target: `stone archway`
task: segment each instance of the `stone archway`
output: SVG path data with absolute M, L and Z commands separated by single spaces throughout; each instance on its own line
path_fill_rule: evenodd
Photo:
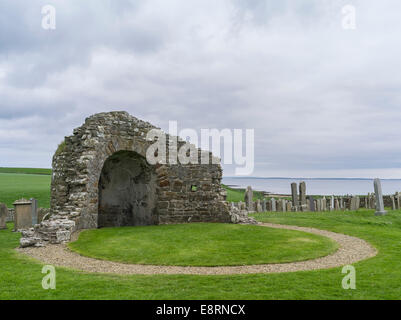
M 132 151 L 119 151 L 110 156 L 105 162 L 99 180 L 99 194 L 98 227 L 112 227 L 129 226 L 148 225 L 155 224 L 157 220 L 155 211 L 157 200 L 156 191 L 157 179 L 153 167 L 149 165 L 145 159 L 137 153 Z

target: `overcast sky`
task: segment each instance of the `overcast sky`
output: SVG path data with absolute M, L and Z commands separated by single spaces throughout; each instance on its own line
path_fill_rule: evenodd
M 177 120 L 179 128 L 255 129 L 255 176 L 328 177 L 366 177 L 401 178 L 401 1 L 264 0 L 140 0 L 130 1 L 74 0 L 40 1 L 0 0 L 0 166 L 51 167 L 51 158 L 59 143 L 93 113 L 122 109 L 167 131 L 169 120 Z M 56 30 L 43 30 L 41 8 L 50 3 L 56 8 Z M 356 30 L 345 30 L 342 26 L 342 7 L 348 3 L 356 7 Z M 225 166 L 225 175 L 232 175 L 234 166 Z

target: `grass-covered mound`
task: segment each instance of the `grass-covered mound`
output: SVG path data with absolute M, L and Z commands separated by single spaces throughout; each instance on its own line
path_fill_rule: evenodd
M 303 232 L 270 228 L 258 226 L 206 223 L 197 223 L 195 224 L 169 225 L 138 227 L 109 228 L 83 231 L 76 242 L 69 244 L 71 249 L 83 255 L 100 259 L 136 264 L 170 265 L 183 266 L 226 266 L 289 262 L 306 260 L 327 255 L 337 250 L 337 244 L 328 238 Z

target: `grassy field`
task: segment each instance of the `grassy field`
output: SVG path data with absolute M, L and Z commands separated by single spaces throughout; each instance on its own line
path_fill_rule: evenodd
M 43 275 L 41 271 L 42 265 L 17 253 L 12 249 L 18 246 L 19 234 L 6 230 L 0 231 L 0 286 L 0 299 L 401 299 L 401 291 L 401 215 L 401 211 L 394 211 L 383 217 L 375 217 L 373 210 L 360 212 L 292 213 L 258 214 L 257 218 L 263 221 L 304 226 L 311 226 L 360 237 L 368 241 L 380 251 L 376 257 L 355 264 L 357 280 L 355 290 L 343 290 L 341 283 L 344 276 L 339 268 L 324 270 L 289 273 L 224 276 L 195 276 L 181 275 L 127 276 L 88 274 L 57 267 L 57 290 L 42 290 L 41 283 Z
M 210 266 L 243 265 L 270 263 L 279 263 L 306 260 L 327 255 L 333 252 L 338 248 L 336 243 L 328 238 L 297 231 L 273 229 L 257 226 L 208 223 L 195 223 L 184 225 L 170 225 L 139 227 L 109 228 L 85 231 L 81 233 L 78 241 L 69 244 L 70 248 L 84 256 L 127 263 L 165 265 L 192 266 Z
M 0 299 L 235 299 L 401 299 L 401 211 L 390 211 L 387 216 L 378 217 L 374 216 L 374 210 L 361 210 L 357 212 L 345 212 L 304 213 L 298 212 L 256 214 L 256 218 L 261 221 L 302 226 L 309 226 L 359 237 L 366 240 L 378 249 L 379 253 L 376 257 L 354 264 L 356 271 L 356 290 L 343 290 L 341 283 L 344 276 L 340 267 L 324 270 L 289 273 L 221 276 L 197 276 L 179 275 L 127 276 L 90 274 L 57 267 L 57 290 L 43 290 L 41 284 L 43 276 L 41 263 L 21 255 L 14 250 L 19 244 L 20 234 L 11 232 L 12 224 L 8 224 L 8 230 L 0 230 Z M 19 179 L 12 173 L 0 173 L 0 201 L 12 201 L 22 196 L 31 197 L 36 188 L 42 206 L 48 199 L 50 176 L 32 175 L 17 175 L 21 178 L 17 187 L 15 182 Z M 41 181 L 40 177 L 49 180 Z
M 50 175 L 52 174 L 52 170 L 51 169 L 33 168 L 8 168 L 0 167 L 0 173 L 7 173 L 22 174 L 26 174 L 45 175 Z
M 16 200 L 23 198 L 29 199 L 30 198 L 37 198 L 39 207 L 49 208 L 50 204 L 50 191 L 51 175 L 28 173 L 30 174 L 16 173 L 0 173 L 0 203 L 5 203 L 9 208 L 13 207 L 12 203 Z

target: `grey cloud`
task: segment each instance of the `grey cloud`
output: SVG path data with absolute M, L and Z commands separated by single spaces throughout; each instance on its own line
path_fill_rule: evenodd
M 92 113 L 113 110 L 126 110 L 167 130 L 169 120 L 178 120 L 180 128 L 255 128 L 256 176 L 291 175 L 304 176 L 315 171 L 321 174 L 335 170 L 363 170 L 372 175 L 382 169 L 401 167 L 401 134 L 398 129 L 401 118 L 399 60 L 401 47 L 398 43 L 398 33 L 401 23 L 395 14 L 401 7 L 397 1 L 352 1 L 357 10 L 357 31 L 344 31 L 341 27 L 341 7 L 349 1 L 250 1 L 230 0 L 217 2 L 208 0 L 186 2 L 153 0 L 124 2 L 108 1 L 50 1 L 57 7 L 57 28 L 53 33 L 40 29 L 40 7 L 49 1 L 0 1 L 0 134 L 1 166 L 24 165 L 20 159 L 27 159 L 26 166 L 50 166 L 51 156 L 60 141 Z M 225 166 L 226 174 L 233 172 L 233 166 Z

